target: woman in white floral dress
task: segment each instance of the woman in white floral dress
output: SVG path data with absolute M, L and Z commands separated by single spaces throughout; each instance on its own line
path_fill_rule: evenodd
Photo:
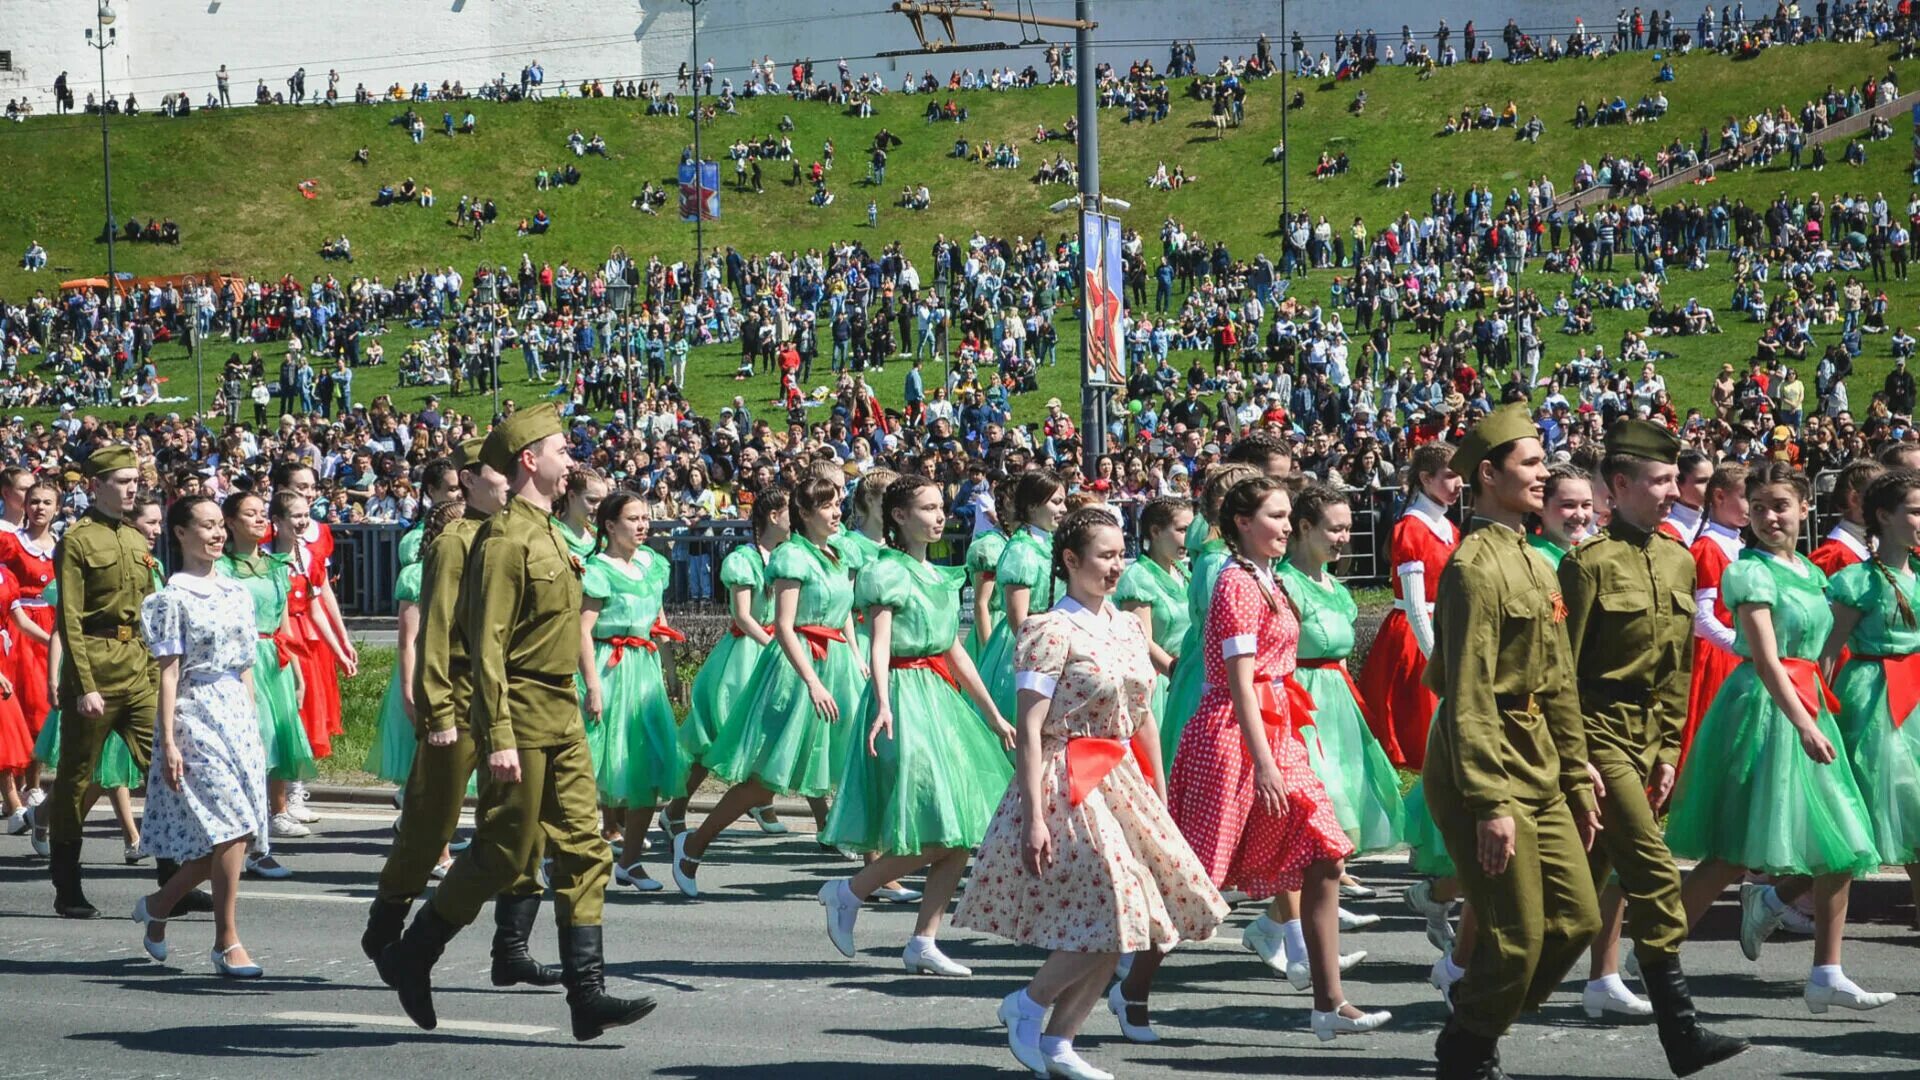
M 1067 595 L 1054 608 L 1023 623 L 1015 649 L 1019 715 L 1016 775 L 982 841 L 969 887 L 952 922 L 1052 952 L 1028 986 L 1004 998 L 999 1010 L 1015 1058 L 1039 1075 L 1106 1076 L 1073 1053 L 1072 1039 L 1101 996 L 1121 954 L 1170 949 L 1177 941 L 1208 939 L 1229 910 L 1166 811 L 1158 735 L 1149 707 L 1154 677 L 1141 624 L 1109 601 L 1122 571 L 1123 536 L 1108 511 L 1093 506 L 1068 515 L 1055 537 L 1053 576 L 1067 580 Z
M 244 586 L 213 574 L 225 542 L 225 525 L 218 503 L 201 495 L 176 501 L 167 517 L 183 568 L 142 605 L 144 637 L 159 663 L 160 687 L 142 842 L 148 854 L 180 863 L 180 869 L 160 890 L 137 901 L 132 918 L 145 927 L 142 945 L 155 961 L 166 960 L 165 922 L 180 898 L 202 881 L 211 880 L 216 930 L 211 960 L 219 975 L 238 978 L 257 978 L 263 973 L 240 942 L 236 924 L 237 887 L 247 853 L 265 854 L 268 835 L 265 756 L 259 733 L 251 671 L 256 656 L 253 603 Z

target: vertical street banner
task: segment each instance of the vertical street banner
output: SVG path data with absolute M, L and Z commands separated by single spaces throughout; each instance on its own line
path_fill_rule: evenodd
M 1087 340 L 1085 380 L 1094 385 L 1123 385 L 1126 380 L 1123 324 L 1124 290 L 1120 223 L 1117 218 L 1095 212 L 1082 211 L 1081 222 L 1082 285 L 1086 315 L 1082 328 Z
M 679 165 L 680 215 L 682 221 L 717 220 L 720 216 L 720 175 L 718 162 L 701 162 L 696 165 L 689 162 Z

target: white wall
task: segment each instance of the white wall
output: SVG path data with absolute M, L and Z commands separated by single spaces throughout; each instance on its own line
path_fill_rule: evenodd
M 131 88 L 150 109 L 167 93 L 186 90 L 197 104 L 214 87 L 213 71 L 228 64 L 236 103 L 251 102 L 256 79 L 278 91 L 295 67 L 306 66 L 309 93 L 324 89 L 328 68 L 340 70 L 343 98 L 358 81 L 377 91 L 396 81 L 459 79 L 471 86 L 504 72 L 512 79 L 529 59 L 541 59 L 550 82 L 590 76 L 669 77 L 691 54 L 689 7 L 678 0 L 113 0 L 119 42 L 106 54 L 108 85 L 122 98 Z M 770 53 L 780 65 L 806 55 L 829 69 L 838 58 L 916 47 L 907 19 L 887 11 L 889 0 L 702 0 L 701 57 L 711 56 L 724 72 Z M 1164 66 L 1169 38 L 1193 36 L 1203 68 L 1225 53 L 1246 55 L 1263 29 L 1278 39 L 1277 0 L 1094 0 L 1101 57 L 1119 63 L 1142 56 Z M 1473 17 L 1484 32 L 1496 35 L 1507 14 L 1518 12 L 1533 26 L 1564 27 L 1580 11 L 1596 29 L 1611 29 L 1611 8 L 1579 0 L 1453 0 L 1437 5 L 1412 5 L 1400 0 L 1309 0 L 1289 5 L 1289 26 L 1317 36 L 1372 27 L 1395 49 L 1403 21 L 1428 38 L 1441 12 L 1457 32 Z M 0 50 L 11 50 L 15 72 L 0 74 L 0 96 L 28 95 L 45 110 L 56 75 L 67 70 L 79 101 L 98 83 L 98 60 L 82 32 L 94 25 L 95 0 L 0 0 Z M 1040 62 L 1038 46 L 1021 52 L 849 60 L 855 71 L 881 71 L 895 84 L 904 72 Z M 1021 27 L 960 20 L 956 29 L 962 42 L 1020 41 Z M 1073 0 L 1036 0 L 1031 9 L 1048 16 L 1071 16 Z M 1071 31 L 1049 30 L 1048 39 L 1070 43 Z M 1002 0 L 1000 11 L 1016 10 L 1013 0 Z

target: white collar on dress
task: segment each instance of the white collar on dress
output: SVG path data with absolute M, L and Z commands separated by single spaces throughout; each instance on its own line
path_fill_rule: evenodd
M 1422 522 L 1438 539 L 1447 544 L 1453 544 L 1457 542 L 1456 528 L 1447 517 L 1446 509 L 1422 492 L 1416 495 L 1412 503 L 1408 506 L 1407 513 Z
M 1103 603 L 1099 611 L 1091 610 L 1069 595 L 1063 595 L 1054 606 L 1054 610 L 1059 611 L 1089 630 L 1104 631 L 1111 625 L 1117 614 L 1115 606 L 1109 602 Z
M 1705 524 L 1701 534 L 1702 538 L 1711 540 L 1719 546 L 1729 559 L 1737 558 L 1741 549 L 1744 545 L 1737 531 L 1727 526 L 1708 520 Z
M 1699 530 L 1700 522 L 1703 516 L 1703 510 L 1675 501 L 1665 521 L 1672 524 L 1682 537 L 1693 537 Z
M 1872 549 L 1861 527 L 1842 520 L 1831 530 L 1826 539 L 1838 541 L 1862 561 L 1872 559 Z
M 177 587 L 187 592 L 204 597 L 212 597 L 218 595 L 224 587 L 220 580 L 213 575 L 199 576 L 191 575 L 178 571 L 169 577 L 167 583 L 169 587 Z

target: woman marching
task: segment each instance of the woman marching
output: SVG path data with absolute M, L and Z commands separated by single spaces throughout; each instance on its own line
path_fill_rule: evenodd
M 1544 558 L 1551 570 L 1557 571 L 1566 554 L 1591 534 L 1594 517 L 1594 492 L 1591 477 L 1586 471 L 1570 464 L 1558 464 L 1549 469 L 1544 496 L 1544 508 L 1538 517 L 1539 532 L 1529 532 L 1526 539 L 1527 545 Z
M 1205 478 L 1197 523 L 1187 528 L 1189 542 L 1198 531 L 1205 537 L 1191 557 L 1186 594 L 1187 626 L 1174 654 L 1181 659 L 1174 664 L 1164 701 L 1164 713 L 1157 713 L 1163 761 L 1173 762 L 1184 727 L 1200 704 L 1206 666 L 1201 651 L 1201 640 L 1218 577 L 1231 558 L 1217 527 L 1221 505 L 1227 492 L 1238 483 L 1261 474 L 1256 466 L 1242 463 L 1230 463 L 1213 468 Z
M 1031 613 L 1048 610 L 1056 598 L 1056 583 L 1049 573 L 1052 560 L 1052 534 L 1066 510 L 1066 487 L 1061 477 L 1051 470 L 1041 469 L 1023 473 L 1014 484 L 1012 519 L 1007 523 L 1013 534 L 995 567 L 995 588 L 1001 597 L 1005 618 L 992 630 L 978 665 L 998 711 L 1004 716 L 1013 714 L 1016 699 L 1013 658 L 1020 627 Z
M 1920 583 L 1908 554 L 1920 544 L 1920 471 L 1899 468 L 1876 478 L 1864 491 L 1866 531 L 1876 540 L 1878 554 L 1869 562 L 1850 566 L 1833 575 L 1829 586 L 1835 622 L 1822 662 L 1832 665 L 1844 647 L 1852 652 L 1835 680 L 1847 757 L 1868 811 L 1881 861 L 1904 865 L 1916 897 L 1920 901 L 1920 723 L 1913 722 L 1920 705 Z M 1919 907 L 1914 922 L 1920 927 Z
M 727 631 L 708 654 L 691 686 L 689 711 L 679 728 L 678 738 L 682 756 L 688 767 L 685 791 L 696 792 L 708 774 L 702 759 L 714 740 L 718 726 L 729 713 L 736 694 L 745 685 L 766 648 L 773 643 L 771 594 L 765 572 L 772 553 L 789 539 L 789 497 L 783 488 L 768 488 L 754 500 L 751 517 L 753 542 L 735 547 L 721 562 L 721 583 L 728 589 L 730 622 Z M 661 818 L 669 836 L 684 831 L 688 797 L 683 795 L 670 801 Z M 758 813 L 766 807 L 750 810 L 765 832 L 785 833 L 786 825 Z
M 1232 560 L 1219 576 L 1202 643 L 1207 678 L 1199 709 L 1184 731 L 1168 784 L 1170 813 L 1216 888 L 1237 890 L 1255 899 L 1275 898 L 1260 927 L 1282 930 L 1289 980 L 1314 988 L 1308 1028 L 1322 1041 L 1374 1031 L 1391 1019 L 1389 1012 L 1366 1013 L 1346 1001 L 1340 973 L 1365 955 L 1339 955 L 1339 887 L 1346 857 L 1354 850 L 1319 779 L 1311 769 L 1299 729 L 1312 723 L 1313 702 L 1294 679 L 1300 616 L 1268 567 L 1285 555 L 1292 530 L 1290 498 L 1283 483 L 1256 475 L 1233 486 L 1221 504 L 1217 524 Z M 1140 955 L 1120 989 L 1124 1004 L 1145 1014 L 1148 990 L 1163 956 Z
M 0 815 L 4 815 L 5 829 L 10 835 L 28 832 L 34 824 L 26 799 L 28 773 L 35 768 L 34 746 L 35 734 L 21 710 L 21 696 L 15 681 L 18 677 L 18 654 L 22 648 L 18 633 L 0 629 L 0 677 Z M 9 610 L 19 590 L 10 573 L 0 570 L 0 612 Z
M 597 473 L 587 469 L 578 469 L 569 475 L 563 492 L 554 509 L 554 515 L 560 525 L 568 548 L 573 556 L 584 561 L 597 550 L 598 538 L 595 529 L 598 507 L 610 490 L 610 483 Z
M 686 797 L 687 761 L 681 756 L 679 737 L 660 662 L 658 640 L 680 637 L 661 618 L 672 562 L 645 545 L 650 529 L 647 504 L 638 493 L 622 490 L 604 498 L 595 513 L 599 550 L 586 561 L 581 626 L 585 713 L 606 732 L 596 778 L 602 803 L 626 811 L 622 860 L 614 868 L 615 881 L 648 893 L 663 888 L 641 865 L 642 843 L 656 808 L 667 801 Z
M 1699 725 L 1722 684 L 1741 661 L 1733 651 L 1735 635 L 1733 615 L 1721 596 L 1721 577 L 1742 551 L 1741 531 L 1748 526 L 1747 465 L 1735 462 L 1718 465 L 1706 488 L 1706 518 L 1699 536 L 1689 548 L 1696 565 L 1695 600 L 1695 637 L 1687 722 L 1681 741 L 1682 767 Z
M 273 835 L 302 836 L 311 832 L 286 813 L 288 784 L 314 778 L 318 772 L 298 711 L 301 692 L 299 668 L 292 639 L 287 600 L 291 589 L 290 556 L 258 554 L 269 531 L 269 510 L 260 496 L 247 492 L 230 495 L 223 507 L 228 549 L 215 564 L 216 576 L 238 583 L 252 600 L 255 623 L 257 655 L 252 670 L 255 707 L 266 762 L 270 805 L 274 812 L 268 824 Z M 269 853 L 248 856 L 245 868 L 249 874 L 268 879 L 288 878 L 292 873 Z M 299 496 L 283 491 L 275 500 L 299 500 Z
M 776 649 L 765 650 L 702 759 L 711 774 L 732 785 L 697 829 L 674 836 L 672 875 L 686 896 L 698 896 L 697 870 L 714 837 L 753 807 L 769 804 L 776 794 L 823 798 L 831 791 L 830 725 L 854 714 L 868 673 L 852 648 L 852 586 L 832 541 L 840 525 L 842 488 L 818 474 L 803 480 L 790 495 L 798 529 L 769 559 L 766 575 L 772 586 Z
M 333 686 L 336 669 L 355 670 L 355 659 L 338 638 L 325 612 L 317 609 L 315 578 L 325 581 L 326 567 L 313 565 L 312 547 L 301 539 L 312 528 L 309 500 L 291 490 L 276 491 L 271 509 L 274 532 L 271 553 L 289 560 L 290 584 L 287 600 L 289 635 L 300 670 L 300 717 L 311 753 L 316 760 L 330 757 L 332 733 L 327 708 L 338 711 L 337 687 L 329 705 L 325 687 Z M 290 790 L 285 824 L 306 825 Z
M 1453 448 L 1443 443 L 1428 443 L 1413 451 L 1408 467 L 1407 490 L 1412 499 L 1391 533 L 1390 560 L 1394 567 L 1394 604 L 1369 650 L 1358 683 L 1375 736 L 1393 765 L 1418 771 L 1424 762 L 1428 727 L 1438 703 L 1422 679 L 1433 647 L 1432 610 L 1441 572 L 1460 540 L 1459 530 L 1446 516 L 1459 498 L 1463 480 L 1448 467 Z
M 1733 649 L 1741 662 L 1720 687 L 1694 738 L 1702 754 L 1689 756 L 1679 775 L 1667 827 L 1667 843 L 1676 857 L 1700 860 L 1683 885 L 1682 898 L 1690 926 L 1748 869 L 1781 877 L 1809 877 L 1815 900 L 1815 959 L 1803 997 L 1812 1013 L 1824 1013 L 1832 1005 L 1861 1011 L 1888 1005 L 1896 995 L 1864 991 L 1845 976 L 1840 965 L 1850 881 L 1881 866 L 1871 819 L 1845 752 L 1835 715 L 1840 707 L 1814 663 L 1828 643 L 1834 623 L 1820 570 L 1794 549 L 1812 497 L 1805 474 L 1781 462 L 1765 462 L 1753 468 L 1744 480 L 1752 541 L 1720 578 L 1720 595 L 1737 620 Z M 1780 904 L 1792 901 L 1792 881 L 1774 890 L 1750 882 L 1741 887 L 1741 946 L 1748 959 L 1757 959 L 1762 943 L 1780 921 Z M 1853 604 L 1869 605 L 1868 594 L 1857 589 L 1846 594 Z M 1876 609 L 1898 598 L 1885 591 L 1870 601 Z M 1871 645 L 1876 626 L 1866 626 L 1861 641 Z
M 19 530 L 6 533 L 0 548 L 0 558 L 20 591 L 13 605 L 11 632 L 15 635 L 16 674 L 11 676 L 29 727 L 37 734 L 53 705 L 48 696 L 48 655 L 56 611 L 44 595 L 54 578 L 53 558 L 57 541 L 51 526 L 58 504 L 59 491 L 51 483 L 37 482 L 26 492 L 24 508 L 25 518 Z M 29 775 L 30 784 L 38 778 Z
M 881 506 L 890 543 L 863 570 L 854 597 L 868 617 L 872 679 L 859 711 L 840 720 L 862 730 L 865 742 L 855 745 L 820 842 L 851 852 L 878 856 L 852 878 L 830 881 L 820 892 L 830 940 L 846 957 L 854 956 L 853 929 L 861 904 L 899 875 L 928 869 L 914 932 L 902 957 L 908 972 L 964 977 L 972 972 L 941 953 L 935 937 L 974 847 L 979 844 L 1011 776 L 1006 754 L 1014 745 L 1014 729 L 1000 716 L 959 639 L 959 596 L 966 569 L 928 563 L 927 548 L 941 539 L 945 525 L 944 499 L 938 486 L 925 476 L 908 475 L 890 483 Z
M 1124 537 L 1107 510 L 1089 507 L 1061 522 L 1050 572 L 1064 583 L 1065 595 L 1053 609 L 1024 620 L 1016 651 L 1019 710 L 1015 780 L 1002 797 L 980 847 L 969 887 L 954 915 L 954 923 L 1051 952 L 1031 981 L 1002 1000 L 998 1011 L 1014 1057 L 1033 1073 L 1095 1080 L 1110 1076 L 1076 1055 L 1072 1042 L 1099 999 L 1122 954 L 1160 954 L 1182 940 L 1205 940 L 1229 911 L 1167 813 L 1150 701 L 1152 670 L 1140 622 L 1116 610 L 1109 600 L 1122 572 Z
M 1004 597 L 996 586 L 997 562 L 1010 540 L 1014 511 L 1012 500 L 1014 482 L 996 472 L 992 484 L 992 495 L 995 507 L 994 528 L 974 536 L 967 549 L 965 565 L 973 592 L 973 622 L 965 643 L 969 656 L 977 665 L 982 660 L 987 641 L 1004 616 Z
M 1156 673 L 1151 709 L 1156 719 L 1166 716 L 1169 681 L 1190 627 L 1188 604 L 1189 576 L 1183 556 L 1185 536 L 1195 518 L 1192 501 L 1182 498 L 1156 498 L 1141 510 L 1138 526 L 1142 553 L 1122 574 L 1114 599 L 1119 608 L 1138 617 L 1148 638 L 1148 649 Z
M 140 613 L 145 637 L 160 666 L 154 754 L 147 787 L 143 845 L 156 859 L 177 861 L 181 867 L 154 893 L 137 900 L 131 918 L 143 927 L 142 946 L 153 960 L 164 963 L 169 955 L 165 924 L 177 905 L 200 881 L 212 882 L 215 930 L 210 962 L 221 977 L 248 979 L 264 974 L 238 939 L 236 912 L 238 884 L 247 852 L 267 853 L 266 769 L 251 673 L 257 655 L 254 602 L 245 587 L 214 572 L 226 538 L 220 507 L 211 498 L 195 495 L 176 500 L 166 519 L 183 566 L 162 590 L 146 598 Z

